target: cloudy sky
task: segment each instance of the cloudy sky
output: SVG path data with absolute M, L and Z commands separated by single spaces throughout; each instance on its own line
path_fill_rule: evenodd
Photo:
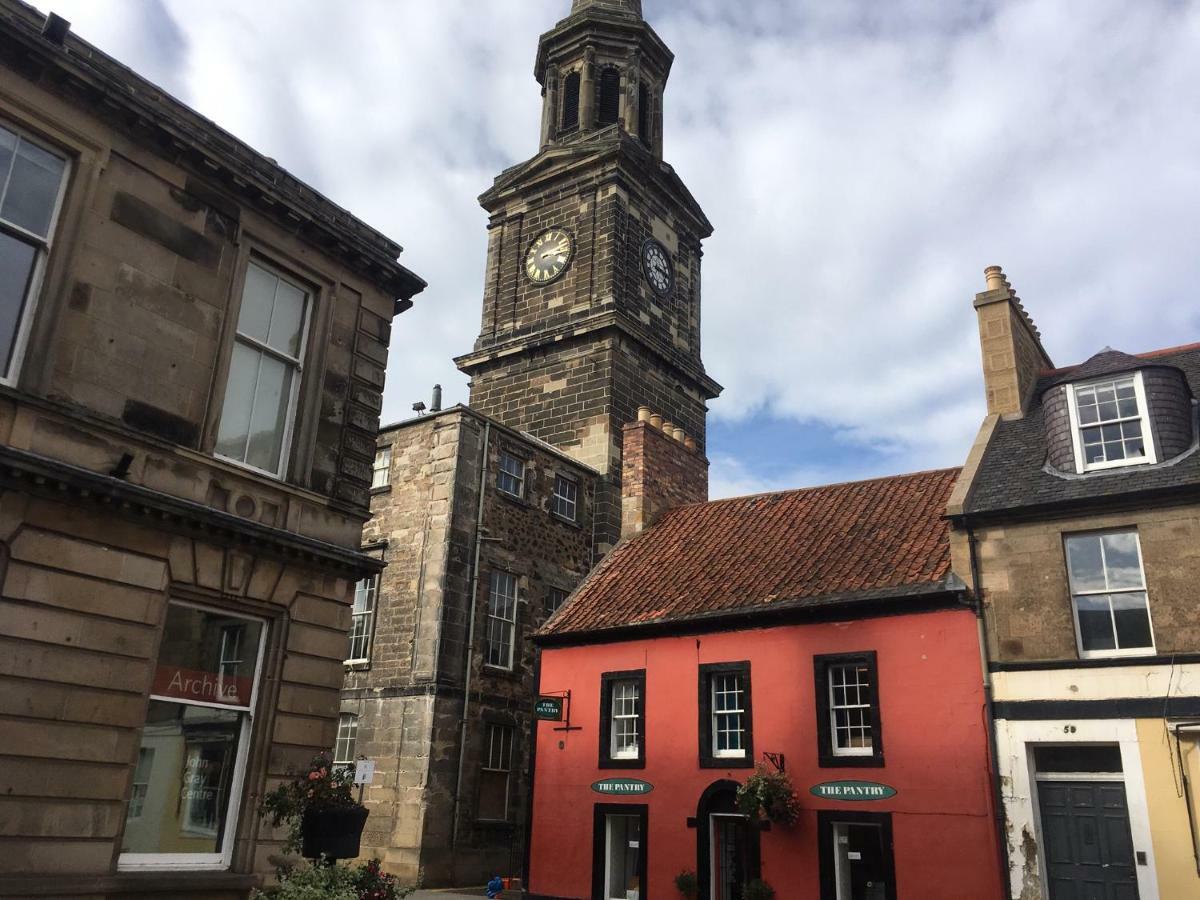
M 972 299 L 989 264 L 1002 264 L 1033 316 L 1056 364 L 1077 362 L 1108 344 L 1132 353 L 1200 340 L 1200 1 L 1165 0 L 644 0 L 647 17 L 677 55 L 666 99 L 666 154 L 717 226 L 705 249 L 704 356 L 708 371 L 727 387 L 709 415 L 714 496 L 961 463 L 984 411 Z M 397 420 L 438 381 L 451 402 L 466 401 L 466 383 L 449 358 L 470 348 L 479 326 L 487 220 L 475 200 L 500 170 L 536 152 L 541 99 L 532 72 L 537 37 L 570 10 L 563 0 L 38 0 L 73 21 L 74 31 L 161 85 L 404 245 L 403 261 L 431 284 L 396 327 L 384 418 Z

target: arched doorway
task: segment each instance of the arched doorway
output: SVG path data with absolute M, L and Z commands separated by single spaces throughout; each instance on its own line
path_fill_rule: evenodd
M 761 867 L 759 833 L 758 826 L 737 811 L 736 793 L 740 785 L 732 780 L 720 780 L 709 786 L 702 794 L 697 809 L 697 878 L 699 887 L 698 900 L 742 900 L 742 888 L 746 882 L 760 877 Z

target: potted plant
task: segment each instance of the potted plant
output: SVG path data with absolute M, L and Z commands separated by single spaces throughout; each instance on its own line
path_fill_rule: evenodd
M 285 852 L 300 851 L 302 856 L 311 859 L 325 858 L 331 860 L 356 858 L 359 854 L 361 836 L 368 814 L 368 810 L 353 798 L 353 766 L 334 766 L 330 754 L 326 752 L 314 757 L 307 770 L 292 777 L 265 795 L 261 807 L 261 814 L 271 816 L 273 826 L 289 825 L 289 835 L 284 847 Z
M 682 895 L 689 900 L 695 900 L 698 894 L 698 880 L 695 872 L 689 870 L 685 870 L 676 875 L 674 881 L 675 885 Z
M 775 891 L 771 885 L 761 879 L 754 879 L 745 884 L 743 888 L 743 900 L 772 900 L 775 896 Z
M 788 776 L 783 771 L 768 771 L 764 765 L 758 765 L 755 771 L 737 791 L 737 802 L 739 811 L 753 820 L 766 819 L 773 823 L 788 826 L 794 825 L 799 820 L 800 810 L 799 801 Z
M 251 900 L 347 900 L 402 900 L 413 893 L 414 887 L 400 887 L 393 876 L 382 872 L 379 860 L 372 860 L 364 864 L 348 867 L 319 865 L 315 864 L 280 869 L 278 885 L 251 892 Z

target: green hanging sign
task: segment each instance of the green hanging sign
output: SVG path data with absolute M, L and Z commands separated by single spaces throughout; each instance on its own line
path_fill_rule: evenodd
M 650 793 L 655 787 L 650 783 L 634 779 L 617 779 L 613 778 L 596 782 L 591 785 L 591 789 L 597 793 L 611 795 L 640 795 Z
M 884 784 L 862 781 L 834 781 L 816 785 L 810 788 L 810 794 L 822 799 L 858 802 L 883 800 L 895 796 L 898 791 L 894 788 Z
M 563 721 L 564 702 L 562 697 L 550 697 L 542 696 L 536 701 L 534 711 L 536 719 L 550 721 Z

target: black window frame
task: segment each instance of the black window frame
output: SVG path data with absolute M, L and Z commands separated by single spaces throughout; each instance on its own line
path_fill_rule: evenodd
M 521 773 L 520 760 L 518 756 L 520 729 L 516 721 L 505 716 L 486 713 L 478 720 L 482 726 L 479 762 L 476 773 L 474 820 L 477 824 L 494 826 L 513 825 L 519 802 L 514 798 L 515 790 L 519 785 L 515 782 Z M 505 792 L 505 817 L 500 819 L 484 817 L 481 813 L 483 785 L 483 775 L 485 771 L 497 772 L 502 770 L 488 768 L 486 763 L 490 762 L 491 736 L 493 727 L 505 729 L 509 732 L 508 759 L 509 766 L 505 774 L 506 781 Z
M 877 652 L 872 650 L 851 653 L 815 655 L 813 659 L 817 725 L 818 765 L 823 768 L 882 768 L 885 764 L 883 734 L 880 703 Z M 834 750 L 829 677 L 830 668 L 848 665 L 864 666 L 869 670 L 872 737 L 872 751 L 870 755 L 837 755 Z
M 608 672 L 601 674 L 599 746 L 599 769 L 645 769 L 646 762 L 646 669 Z M 637 719 L 638 737 L 638 754 L 636 758 L 614 758 L 611 754 L 612 720 L 612 688 L 618 682 L 636 682 L 639 693 L 639 710 Z
M 755 764 L 753 744 L 753 724 L 751 662 L 743 660 L 719 663 L 701 664 L 698 669 L 699 743 L 699 764 L 701 768 L 718 769 L 753 768 Z M 722 674 L 737 674 L 743 677 L 745 694 L 744 719 L 744 757 L 715 757 L 712 742 L 712 695 L 711 686 L 713 677 Z
M 592 897 L 596 900 L 604 900 L 604 880 L 607 861 L 605 855 L 607 837 L 606 833 L 607 815 L 637 816 L 640 820 L 639 855 L 639 882 L 641 886 L 639 893 L 640 900 L 647 900 L 648 858 L 649 831 L 648 824 L 648 814 L 649 806 L 645 804 L 628 804 L 596 803 L 593 807 Z
M 543 603 L 543 611 L 545 616 L 549 617 L 556 613 L 565 604 L 571 593 L 571 591 L 551 585 L 546 590 Z M 556 604 L 554 602 L 556 593 L 561 595 L 561 601 Z
M 898 895 L 895 870 L 895 853 L 892 814 L 888 812 L 881 813 L 835 810 L 819 810 L 817 814 L 820 892 L 821 900 L 837 900 L 836 867 L 833 857 L 833 825 L 840 823 L 873 825 L 880 826 L 886 856 L 888 881 L 885 900 L 897 900 Z

